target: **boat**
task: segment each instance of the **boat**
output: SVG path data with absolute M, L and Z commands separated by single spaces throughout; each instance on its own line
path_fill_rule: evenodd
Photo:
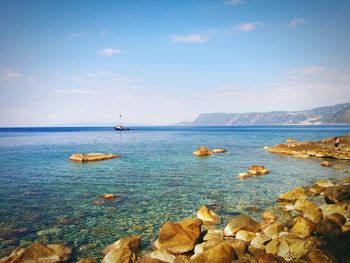
M 116 131 L 128 131 L 132 129 L 122 126 L 121 121 L 121 119 L 122 115 L 119 115 L 119 123 L 116 127 L 115 125 L 114 128 Z

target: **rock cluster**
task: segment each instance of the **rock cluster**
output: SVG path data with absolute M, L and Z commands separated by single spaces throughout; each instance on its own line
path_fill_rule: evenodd
M 299 142 L 290 140 L 287 140 L 287 143 L 278 145 L 271 147 L 265 147 L 265 149 L 273 153 L 285 154 L 290 155 L 301 158 L 315 157 L 322 158 L 332 158 L 339 159 L 350 160 L 350 135 L 339 136 L 340 142 L 339 147 L 339 151 L 336 150 L 334 146 L 334 138 L 327 138 L 320 141 Z
M 200 146 L 200 148 L 194 151 L 193 154 L 193 155 L 201 157 L 202 156 L 208 156 L 218 153 L 223 153 L 227 152 L 227 150 L 222 148 L 217 148 L 210 150 L 206 147 L 204 146 Z
M 178 222 L 165 222 L 159 230 L 158 237 L 154 244 L 154 250 L 147 253 L 140 253 L 141 236 L 127 236 L 106 247 L 102 252 L 103 258 L 101 263 L 245 263 L 284 262 L 315 263 L 350 262 L 350 177 L 337 181 L 321 180 L 308 187 L 298 187 L 282 194 L 277 199 L 277 204 L 262 214 L 262 218 L 260 222 L 246 215 L 239 215 L 232 218 L 223 229 L 213 227 L 219 222 L 219 216 L 204 205 L 197 212 L 197 218 L 188 218 Z M 0 263 L 41 262 L 46 263 L 63 262 L 69 260 L 72 249 L 64 245 L 46 245 L 36 242 L 27 248 L 16 248 L 9 257 L 0 259 Z M 92 263 L 97 261 L 92 257 L 78 260 L 79 263 Z M 105 198 L 113 198 L 113 194 L 105 196 Z M 318 198 L 317 204 L 313 201 Z
M 251 176 L 255 176 L 264 175 L 269 173 L 269 170 L 264 167 L 265 166 L 259 165 L 253 165 L 249 167 L 247 172 L 245 173 L 241 173 L 237 176 L 241 179 L 244 179 Z
M 108 153 L 87 153 L 89 154 L 75 153 L 77 154 L 72 154 L 68 159 L 74 162 L 84 162 L 95 161 L 99 161 L 109 159 L 117 158 L 121 157 L 121 156 Z

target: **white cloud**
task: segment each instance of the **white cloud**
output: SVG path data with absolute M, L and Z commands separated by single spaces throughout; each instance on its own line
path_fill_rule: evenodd
M 179 43 L 203 43 L 207 41 L 208 40 L 208 36 L 207 35 L 199 34 L 192 34 L 188 35 L 173 35 L 169 36 L 169 38 L 172 42 Z
M 238 30 L 242 31 L 247 32 L 254 30 L 258 25 L 260 23 L 251 22 L 247 22 L 249 23 L 245 23 L 238 25 Z
M 104 36 L 108 34 L 108 32 L 104 30 L 99 33 L 103 36 Z
M 245 0 L 230 0 L 224 3 L 227 5 L 235 5 L 244 4 Z
M 73 32 L 69 34 L 69 36 L 74 38 L 75 37 L 79 37 L 88 35 L 88 32 Z
M 310 67 L 305 67 L 292 69 L 287 71 L 288 74 L 302 74 L 307 75 L 316 73 L 324 71 L 326 68 L 323 66 L 308 66 Z
M 60 90 L 56 90 L 56 92 L 64 94 L 76 94 L 80 95 L 89 94 L 95 94 L 98 92 L 94 90 L 80 89 L 58 89 Z
M 0 80 L 11 80 L 21 78 L 21 74 L 17 71 L 13 69 L 5 67 L 0 67 Z
M 289 22 L 289 26 L 291 27 L 295 27 L 300 24 L 305 24 L 307 21 L 303 18 L 294 18 Z
M 117 55 L 125 52 L 124 50 L 111 48 L 105 48 L 107 49 L 103 49 L 97 52 L 97 55 L 102 56 L 108 56 Z

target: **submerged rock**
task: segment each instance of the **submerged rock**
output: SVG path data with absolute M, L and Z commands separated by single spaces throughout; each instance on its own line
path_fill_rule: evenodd
M 190 219 L 185 219 L 178 223 L 172 222 L 168 222 L 164 223 L 159 232 L 158 238 L 155 243 L 155 247 L 158 249 L 164 249 L 171 253 L 183 253 L 194 249 L 201 232 L 202 220 L 198 219 L 188 218 Z
M 211 152 L 216 153 L 223 153 L 227 152 L 227 150 L 223 148 L 216 148 L 211 150 L 213 151 Z
M 120 158 L 121 156 L 108 153 L 90 153 L 86 154 L 79 153 L 75 154 L 72 154 L 69 158 L 69 160 L 76 162 L 81 162 L 98 161 L 103 160 L 116 158 Z
M 330 167 L 333 165 L 331 163 L 327 161 L 323 161 L 322 163 L 321 161 L 321 166 L 324 167 Z
M 209 149 L 204 146 L 200 146 L 200 148 L 194 151 L 193 154 L 193 155 L 200 156 L 209 156 L 213 154 L 213 152 L 209 150 Z

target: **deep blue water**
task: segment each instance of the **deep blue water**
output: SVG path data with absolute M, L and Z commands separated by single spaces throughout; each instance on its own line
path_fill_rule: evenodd
M 237 126 L 233 127 L 134 127 L 133 131 L 118 133 L 110 127 L 88 128 L 0 128 L 0 257 L 8 254 L 17 245 L 25 246 L 37 239 L 47 243 L 68 243 L 75 247 L 76 256 L 100 255 L 101 249 L 125 235 L 142 234 L 144 249 L 150 248 L 150 241 L 155 240 L 159 227 L 167 220 L 177 221 L 183 218 L 194 216 L 198 208 L 203 204 L 215 206 L 221 216 L 224 225 L 233 214 L 245 213 L 258 218 L 260 213 L 246 209 L 254 206 L 263 209 L 273 204 L 279 194 L 296 186 L 308 184 L 320 178 L 338 178 L 344 176 L 339 170 L 320 167 L 320 160 L 300 159 L 272 154 L 265 151 L 262 147 L 278 144 L 291 137 L 300 140 L 316 140 L 350 133 L 350 126 Z M 83 164 L 73 163 L 66 159 L 75 152 L 108 152 L 122 155 L 122 158 Z M 272 172 L 268 175 L 240 181 L 236 176 L 254 164 L 264 165 Z M 229 152 L 205 158 L 194 157 L 191 152 L 203 144 L 209 148 L 226 148 Z M 112 193 L 122 196 L 117 202 L 108 202 L 97 205 L 93 203 L 101 194 Z

